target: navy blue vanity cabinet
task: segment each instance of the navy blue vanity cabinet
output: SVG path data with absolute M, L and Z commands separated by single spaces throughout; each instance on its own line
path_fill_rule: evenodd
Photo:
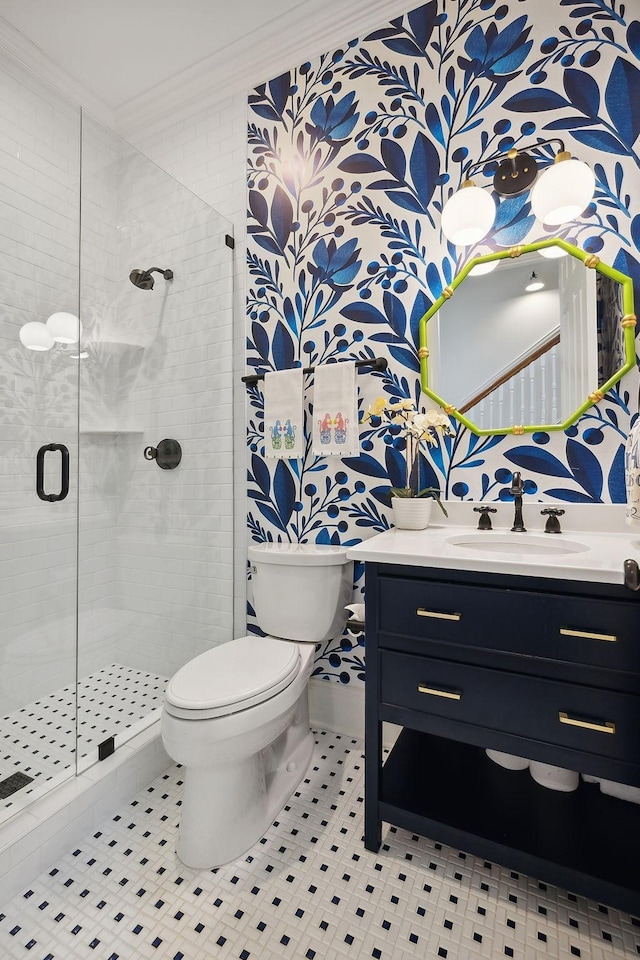
M 508 771 L 486 758 L 486 747 L 640 787 L 640 595 L 616 585 L 454 571 L 366 562 L 366 701 L 365 846 L 378 851 L 383 820 L 609 905 L 640 915 L 640 806 L 602 794 L 597 784 L 583 782 L 570 794 L 540 787 L 527 771 Z M 384 720 L 404 728 L 383 765 L 381 732 Z

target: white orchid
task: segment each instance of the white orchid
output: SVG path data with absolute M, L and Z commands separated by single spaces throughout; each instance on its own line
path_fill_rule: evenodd
M 369 407 L 363 416 L 363 422 L 369 421 L 373 418 L 383 419 L 394 426 L 400 426 L 404 435 L 406 444 L 406 488 L 392 488 L 391 495 L 407 497 L 430 495 L 439 501 L 438 492 L 434 488 L 415 492 L 410 483 L 421 441 L 424 441 L 431 446 L 436 445 L 442 435 L 453 435 L 448 417 L 443 412 L 432 409 L 420 412 L 409 399 L 388 401 L 380 395 Z

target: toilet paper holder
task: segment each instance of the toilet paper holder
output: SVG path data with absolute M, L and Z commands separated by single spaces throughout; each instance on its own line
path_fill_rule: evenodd
M 345 609 L 350 615 L 346 622 L 345 627 L 348 632 L 354 635 L 359 635 L 365 633 L 365 608 L 363 603 L 353 603 L 345 605 Z

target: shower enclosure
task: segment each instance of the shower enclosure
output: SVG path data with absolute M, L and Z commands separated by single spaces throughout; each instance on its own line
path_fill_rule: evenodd
M 157 717 L 166 679 L 191 657 L 232 637 L 232 259 L 229 222 L 137 151 L 0 50 L 0 398 L 0 558 L 0 821 L 115 749 Z M 175 469 L 162 469 L 152 453 L 165 438 L 178 441 L 183 456 Z M 81 339 L 53 340 L 47 318 L 58 312 L 69 314 Z M 153 286 L 130 282 L 130 273 L 157 267 Z M 28 322 L 42 349 L 35 349 L 24 327 Z

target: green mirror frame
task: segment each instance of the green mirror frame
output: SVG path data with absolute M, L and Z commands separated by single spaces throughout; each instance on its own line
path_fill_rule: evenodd
M 419 324 L 419 357 L 422 392 L 445 410 L 448 415 L 453 416 L 469 430 L 479 436 L 514 434 L 518 435 L 541 431 L 562 431 L 572 425 L 589 407 L 603 399 L 607 391 L 636 365 L 635 337 L 636 317 L 634 311 L 634 296 L 632 279 L 601 261 L 597 255 L 588 253 L 568 242 L 557 237 L 526 245 L 520 245 L 474 258 L 469 261 L 423 317 Z M 606 382 L 590 393 L 581 406 L 562 423 L 535 425 L 520 425 L 491 429 L 481 429 L 453 406 L 430 389 L 428 381 L 428 362 L 429 354 L 427 332 L 428 322 L 454 294 L 456 289 L 465 279 L 476 265 L 492 261 L 518 257 L 525 253 L 534 252 L 552 246 L 558 246 L 574 257 L 582 261 L 586 268 L 596 270 L 621 285 L 623 292 L 623 316 L 621 322 L 624 334 L 625 362 Z

